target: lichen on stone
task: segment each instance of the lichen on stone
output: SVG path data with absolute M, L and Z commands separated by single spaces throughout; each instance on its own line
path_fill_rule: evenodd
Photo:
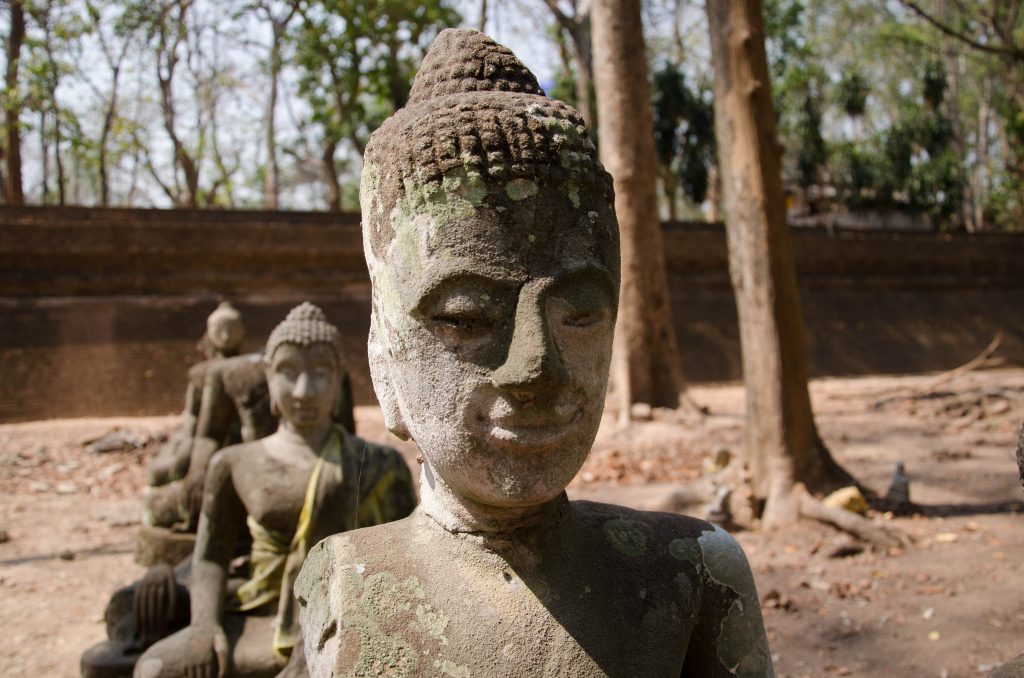
M 506 184 L 506 193 L 511 200 L 519 202 L 535 195 L 539 191 L 536 182 L 523 178 L 519 178 L 511 181 Z
M 615 549 L 628 556 L 641 556 L 645 554 L 647 549 L 647 535 L 638 522 L 625 519 L 611 519 L 604 523 L 603 530 L 606 537 Z

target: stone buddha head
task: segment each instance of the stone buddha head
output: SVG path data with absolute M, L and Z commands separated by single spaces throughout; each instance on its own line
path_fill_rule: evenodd
M 206 340 L 214 353 L 223 357 L 237 355 L 245 335 L 245 331 L 241 316 L 230 302 L 221 302 L 207 320 Z
M 443 482 L 458 496 L 484 506 L 516 508 L 541 504 L 558 496 L 580 468 L 593 442 L 603 411 L 619 285 L 619 248 L 611 178 L 600 165 L 581 118 L 573 108 L 545 96 L 533 76 L 511 52 L 477 31 L 448 29 L 440 34 L 424 61 L 406 105 L 376 131 L 367 146 L 360 190 L 364 246 L 372 283 L 372 313 L 369 346 L 371 375 L 389 429 L 399 437 L 415 439 L 425 460 L 425 483 Z
M 272 414 L 281 418 L 283 425 L 299 433 L 316 430 L 329 424 L 339 396 L 342 375 L 345 364 L 340 344 L 340 334 L 337 328 L 328 322 L 322 310 L 313 304 L 306 302 L 291 310 L 283 321 L 272 332 L 265 347 L 264 360 Z

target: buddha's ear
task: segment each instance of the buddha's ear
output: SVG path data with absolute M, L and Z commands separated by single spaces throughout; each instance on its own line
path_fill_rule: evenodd
M 371 316 L 368 344 L 368 357 L 372 383 L 382 411 L 385 424 L 389 431 L 402 440 L 409 440 L 410 434 L 399 406 L 395 391 L 390 369 L 389 353 L 384 343 L 378 325 L 375 311 Z
M 267 386 L 267 396 L 271 415 L 275 421 L 281 418 L 280 410 L 273 391 L 270 387 L 272 374 L 271 363 L 269 357 L 264 356 L 263 363 L 265 382 Z

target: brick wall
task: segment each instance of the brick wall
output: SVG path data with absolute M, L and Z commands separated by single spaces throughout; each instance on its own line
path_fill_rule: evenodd
M 243 313 L 248 329 L 247 348 L 255 350 L 288 309 L 306 299 L 319 303 L 344 332 L 358 402 L 372 402 L 365 352 L 370 295 L 356 215 L 290 212 L 55 208 L 0 208 L 0 422 L 51 417 L 168 413 L 181 409 L 186 368 L 199 357 L 193 346 L 205 327 L 205 317 L 221 299 L 231 299 Z M 1001 356 L 1024 365 L 1024 239 L 1016 236 L 951 236 L 857 232 L 833 234 L 795 230 L 794 245 L 807 327 L 810 368 L 815 376 L 944 370 L 974 357 L 999 330 L 1005 335 Z M 677 328 L 687 376 L 696 382 L 740 378 L 735 308 L 729 287 L 725 238 L 720 226 L 666 225 L 666 252 Z

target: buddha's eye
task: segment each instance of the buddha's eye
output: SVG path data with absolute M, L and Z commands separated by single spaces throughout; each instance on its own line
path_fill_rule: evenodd
M 607 318 L 609 314 L 608 309 L 597 309 L 571 312 L 562 319 L 563 324 L 569 327 L 582 328 L 586 328 L 596 324 Z
M 285 365 L 278 365 L 275 371 L 279 374 L 285 377 L 290 380 L 295 380 L 297 377 L 298 371 L 296 367 L 292 365 L 285 364 Z
M 472 339 L 486 334 L 492 330 L 499 320 L 479 297 L 458 295 L 445 298 L 428 316 L 428 322 L 435 334 L 448 341 L 458 341 Z
M 491 319 L 482 314 L 464 313 L 440 313 L 431 317 L 432 323 L 438 328 L 448 332 L 466 335 L 472 335 L 486 330 L 491 323 Z
M 548 306 L 551 322 L 568 329 L 577 331 L 595 329 L 612 318 L 613 304 L 612 298 L 603 285 L 593 283 L 584 279 L 575 278 L 566 281 L 554 289 L 548 301 Z
M 511 312 L 506 310 L 507 300 L 503 301 L 506 295 L 501 285 L 480 277 L 447 281 L 426 298 L 418 307 L 418 313 L 429 330 L 451 348 L 457 351 L 477 345 L 479 340 L 489 337 L 507 321 Z

